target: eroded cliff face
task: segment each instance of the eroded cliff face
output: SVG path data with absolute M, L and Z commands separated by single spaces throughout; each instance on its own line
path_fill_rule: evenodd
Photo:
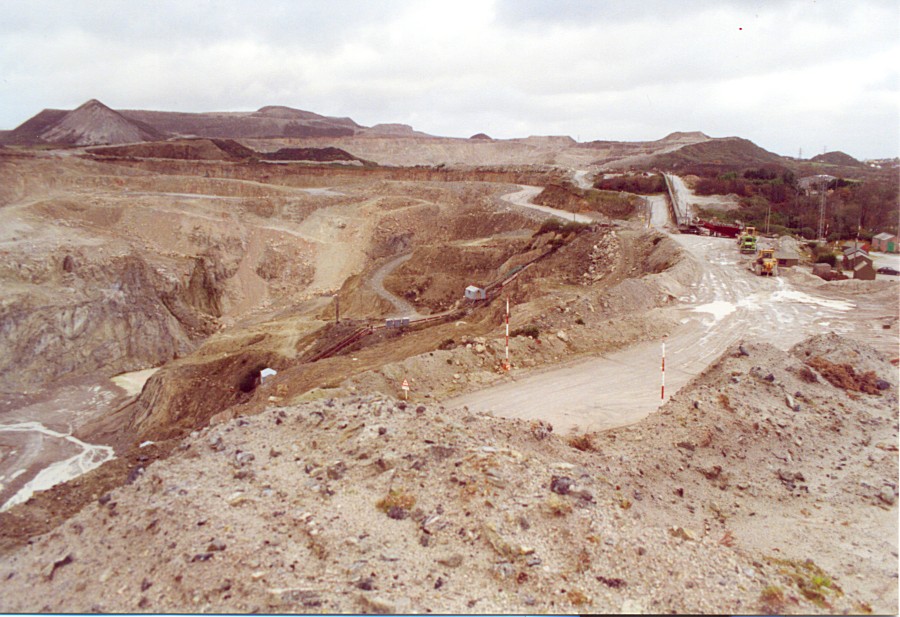
M 223 276 L 209 256 L 196 259 L 188 285 L 183 284 L 177 273 L 150 266 L 144 258 L 133 252 L 105 258 L 82 250 L 52 257 L 41 263 L 17 264 L 16 284 L 0 306 L 0 376 L 2 390 L 10 392 L 35 389 L 61 378 L 99 372 L 114 373 L 155 366 L 192 350 L 198 340 L 207 336 L 217 328 L 215 317 L 220 313 Z

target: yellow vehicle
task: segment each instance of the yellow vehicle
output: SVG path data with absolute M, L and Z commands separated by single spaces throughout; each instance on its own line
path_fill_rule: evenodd
M 777 260 L 774 255 L 775 249 L 771 248 L 764 248 L 759 250 L 757 257 L 752 264 L 751 268 L 758 276 L 777 276 L 778 272 Z
M 738 244 L 741 244 L 743 238 L 749 236 L 755 238 L 757 237 L 757 233 L 755 227 L 751 226 L 745 226 L 738 236 Z

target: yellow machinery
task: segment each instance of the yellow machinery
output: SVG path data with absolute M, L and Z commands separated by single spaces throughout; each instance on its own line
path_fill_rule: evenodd
M 739 249 L 742 254 L 755 254 L 757 251 L 757 239 L 755 227 L 747 226 L 744 229 L 738 237 L 738 243 Z
M 775 249 L 771 248 L 764 248 L 759 250 L 757 257 L 752 264 L 752 268 L 755 273 L 760 276 L 777 276 L 778 272 L 777 260 L 774 255 Z
M 745 226 L 738 236 L 738 244 L 741 244 L 741 240 L 746 236 L 750 236 L 756 238 L 757 235 L 755 227 L 751 226 Z

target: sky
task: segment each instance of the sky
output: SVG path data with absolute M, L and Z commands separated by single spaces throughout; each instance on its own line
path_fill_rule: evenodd
M 284 105 L 329 116 L 350 117 L 361 124 L 402 123 L 435 136 L 466 137 L 482 132 L 499 139 L 543 135 L 568 135 L 580 141 L 603 140 L 643 141 L 659 139 L 674 131 L 701 131 L 713 137 L 740 136 L 778 154 L 807 157 L 837 149 L 860 159 L 897 157 L 900 148 L 900 0 L 546 0 L 281 0 L 3 0 L 0 4 L 0 129 L 14 128 L 44 108 L 71 109 L 94 97 L 115 109 L 149 109 L 163 111 L 251 111 L 267 105 Z

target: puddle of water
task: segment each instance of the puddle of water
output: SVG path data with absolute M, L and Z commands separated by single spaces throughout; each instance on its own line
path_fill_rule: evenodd
M 772 296 L 772 300 L 778 302 L 798 303 L 818 305 L 829 309 L 841 311 L 848 311 L 856 308 L 856 304 L 850 301 L 832 300 L 814 296 L 795 290 L 781 290 L 776 292 Z
M 31 421 L 16 424 L 0 425 L 0 432 L 38 432 L 45 435 L 66 440 L 81 448 L 81 452 L 69 458 L 53 463 L 43 469 L 0 507 L 0 512 L 6 511 L 13 506 L 25 502 L 37 491 L 45 490 L 79 476 L 98 467 L 107 461 L 115 458 L 112 447 L 88 444 L 70 435 L 51 430 L 38 422 Z M 24 470 L 16 470 L 11 479 L 21 474 Z
M 308 193 L 312 195 L 325 196 L 342 196 L 345 194 L 340 192 L 333 190 L 329 188 L 302 188 L 298 190 Z
M 713 315 L 714 323 L 719 321 L 736 310 L 735 304 L 729 302 L 720 300 L 695 307 L 691 310 L 695 312 L 709 313 Z

